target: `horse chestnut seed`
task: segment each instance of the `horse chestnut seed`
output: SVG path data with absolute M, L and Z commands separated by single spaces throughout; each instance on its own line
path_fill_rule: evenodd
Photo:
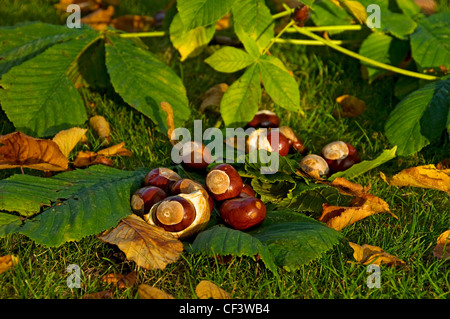
M 323 147 L 322 152 L 324 158 L 329 166 L 331 172 L 336 172 L 343 171 L 349 168 L 353 165 L 360 162 L 360 158 L 358 153 L 355 148 L 351 145 L 342 141 L 336 141 L 330 143 Z
M 253 197 L 248 196 L 248 197 L 230 199 L 225 201 L 220 208 L 220 214 L 225 223 L 235 229 L 240 230 L 244 230 L 252 228 L 257 226 L 263 222 L 266 216 L 266 208 L 264 203 L 260 199 Z
M 234 167 L 229 164 L 220 164 L 212 169 L 206 176 L 206 187 L 211 196 L 215 200 L 220 201 L 228 199 L 233 198 L 239 195 L 243 187 L 243 183 L 242 179 L 237 171 Z
M 276 113 L 273 112 L 268 110 L 262 110 L 257 112 L 253 118 L 247 125 L 247 127 L 262 128 L 274 128 L 279 127 L 279 122 L 280 124 L 279 118 Z

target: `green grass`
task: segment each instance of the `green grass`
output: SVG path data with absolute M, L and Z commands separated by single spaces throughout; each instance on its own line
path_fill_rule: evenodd
M 125 274 L 132 270 L 138 270 L 138 283 L 145 283 L 159 288 L 178 298 L 195 298 L 194 289 L 200 280 L 207 279 L 217 284 L 237 298 L 331 298 L 335 299 L 356 298 L 450 298 L 450 263 L 434 258 L 431 253 L 437 237 L 450 226 L 450 196 L 438 191 L 407 187 L 399 188 L 388 186 L 379 177 L 379 170 L 390 176 L 407 167 L 437 162 L 449 156 L 450 143 L 447 137 L 426 147 L 420 154 L 405 158 L 397 158 L 354 180 L 364 185 L 372 184 L 371 193 L 384 199 L 398 219 L 386 213 L 371 216 L 343 229 L 344 240 L 321 258 L 293 272 L 280 271 L 280 276 L 276 277 L 259 262 L 249 258 L 233 257 L 229 263 L 223 264 L 216 259 L 184 253 L 180 260 L 163 270 L 150 271 L 138 268 L 134 263 L 126 260 L 123 253 L 114 246 L 103 243 L 94 236 L 56 248 L 49 248 L 35 243 L 22 235 L 14 234 L 0 239 L 0 256 L 11 254 L 19 256 L 20 264 L 0 275 L 0 298 L 79 298 L 85 294 L 112 288 L 114 298 L 137 298 L 137 285 L 123 291 L 104 283 L 99 279 L 106 273 L 117 272 Z M 307 113 L 304 118 L 277 108 L 265 97 L 262 107 L 272 109 L 279 113 L 283 124 L 292 126 L 305 139 L 310 150 L 317 153 L 330 140 L 343 139 L 355 145 L 365 159 L 371 159 L 384 149 L 391 147 L 382 133 L 388 115 L 398 101 L 393 96 L 394 78 L 385 78 L 370 85 L 360 77 L 360 63 L 326 48 L 300 47 L 275 44 L 271 53 L 282 59 L 295 74 L 300 85 L 301 103 Z M 113 142 L 126 141 L 126 147 L 134 152 L 134 157 L 114 159 L 114 167 L 131 170 L 144 166 L 149 167 L 170 165 L 170 146 L 165 137 L 157 132 L 150 120 L 123 103 L 116 95 L 83 90 L 82 93 L 87 102 L 89 115 L 104 115 L 111 124 Z M 215 113 L 199 114 L 195 110 L 200 103 L 202 92 L 221 81 L 230 84 L 239 74 L 220 74 L 205 66 L 203 61 L 215 48 L 209 48 L 200 56 L 179 64 L 176 52 L 167 48 L 167 39 L 153 40 L 152 50 L 181 76 L 188 92 L 195 119 L 204 119 L 204 128 L 214 125 L 218 119 Z M 377 245 L 406 262 L 405 268 L 381 266 L 381 288 L 367 288 L 366 281 L 368 275 L 366 267 L 355 263 L 349 243 Z M 0 5 L 0 20 L 4 26 L 28 20 L 39 20 L 55 23 L 61 22 L 51 6 L 55 1 L 36 1 L 29 5 L 10 0 L 8 5 Z M 351 94 L 365 100 L 368 106 L 367 111 L 356 119 L 337 119 L 330 115 L 337 106 L 335 98 L 343 94 Z M 153 2 L 147 6 L 138 1 L 122 1 L 119 12 L 152 14 L 164 6 L 165 1 Z M 82 271 L 82 288 L 70 290 L 66 284 L 68 274 L 65 270 L 69 264 L 78 264 Z M 14 129 L 2 112 L 0 116 L 0 134 L 11 133 Z M 88 139 L 94 151 L 100 147 L 96 137 L 89 132 Z M 0 171 L 0 176 L 4 178 L 21 170 Z M 26 173 L 37 174 L 41 173 L 25 169 Z M 73 153 L 84 148 L 80 145 Z

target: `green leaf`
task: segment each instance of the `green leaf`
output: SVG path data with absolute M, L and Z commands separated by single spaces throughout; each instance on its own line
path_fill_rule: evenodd
M 298 84 L 295 79 L 287 70 L 284 65 L 279 59 L 272 56 L 262 56 L 259 63 L 262 81 L 266 91 L 276 104 L 288 110 L 295 111 L 300 111 L 300 97 Z
M 341 172 L 338 172 L 329 177 L 330 182 L 331 181 L 338 177 L 343 177 L 347 179 L 351 179 L 361 175 L 372 169 L 377 167 L 392 159 L 396 157 L 397 146 L 395 146 L 389 150 L 384 150 L 379 156 L 374 159 L 369 161 L 367 160 L 361 162 L 353 165 L 353 166 L 346 170 Z
M 145 115 L 158 124 L 161 132 L 166 132 L 168 128 L 166 120 L 166 113 L 160 108 L 160 103 L 164 101 L 169 103 L 173 109 L 175 127 L 180 127 L 189 117 L 190 111 L 186 94 L 186 90 L 181 80 L 172 69 L 162 62 L 157 59 L 152 53 L 140 46 L 138 46 L 133 42 L 111 34 L 106 42 L 106 65 L 113 86 L 115 90 L 124 100 L 127 103 Z
M 220 106 L 220 111 L 225 124 L 227 126 L 246 124 L 253 118 L 254 114 L 258 111 L 258 107 L 261 99 L 261 89 L 258 65 L 254 64 L 247 68 L 247 69 L 242 76 L 233 83 L 230 86 L 224 94 Z
M 51 178 L 39 178 L 17 177 L 13 180 L 17 185 L 11 184 L 11 180 L 1 181 L 2 185 L 3 198 L 8 204 L 5 208 L 11 211 L 22 211 L 24 207 L 34 209 L 40 204 L 51 205 L 35 216 L 27 219 L 20 227 L 17 218 L 9 217 L 14 215 L 6 216 L 0 215 L 0 235 L 3 233 L 20 232 L 38 243 L 50 246 L 58 246 L 68 241 L 76 241 L 86 236 L 96 234 L 116 225 L 120 219 L 130 214 L 130 198 L 133 192 L 140 186 L 146 171 L 123 171 L 99 165 L 83 170 L 77 170 L 70 172 L 62 173 Z M 28 199 L 27 206 L 19 202 L 25 200 L 35 192 L 37 183 L 36 178 L 40 179 L 41 188 L 48 190 L 47 198 L 42 192 L 38 193 L 36 200 L 32 201 Z M 17 184 L 22 180 L 22 194 L 18 193 Z M 53 201 L 60 189 L 58 200 Z M 16 207 L 12 206 L 14 198 L 16 202 Z
M 198 234 L 193 243 L 191 248 L 192 252 L 205 254 L 214 256 L 218 254 L 223 255 L 249 256 L 250 257 L 259 256 L 269 270 L 276 273 L 276 267 L 271 254 L 265 246 L 256 238 L 242 231 L 231 229 L 227 227 L 215 226 Z
M 212 256 L 220 255 L 253 256 L 258 255 L 268 269 L 275 273 L 277 266 L 293 272 L 301 266 L 321 257 L 327 251 L 337 244 L 342 237 L 340 233 L 313 219 L 289 210 L 280 210 L 278 211 L 268 211 L 264 223 L 254 230 L 248 232 L 236 230 L 221 226 L 215 226 L 197 235 L 191 247 L 191 251 L 195 253 L 202 253 Z
M 22 223 L 21 218 L 18 216 L 4 213 L 0 213 L 0 238 L 1 238 L 9 234 L 14 233 L 18 231 L 20 226 Z
M 292 222 L 276 223 L 266 226 L 263 225 L 250 234 L 258 239 L 272 254 L 276 265 L 290 271 L 294 271 L 298 269 L 303 265 L 307 264 L 319 258 L 337 244 L 342 237 L 340 233 L 328 227 L 324 224 L 320 224 L 316 222 Z M 271 214 L 281 214 L 284 212 L 275 212 Z M 269 215 L 266 219 L 270 219 Z
M 441 12 L 420 20 L 416 31 L 411 36 L 411 44 L 412 56 L 417 63 L 423 68 L 427 69 L 432 68 L 436 68 L 443 66 L 450 70 L 450 43 L 449 39 L 450 35 L 450 12 Z
M 170 38 L 174 47 L 178 50 L 181 56 L 181 61 L 183 61 L 190 57 L 194 57 L 200 53 L 207 45 L 210 41 L 214 35 L 215 31 L 215 25 L 211 25 L 206 27 L 198 27 L 187 31 L 183 24 L 179 14 L 176 14 L 171 23 L 170 28 Z
M 421 11 L 420 7 L 413 1 L 407 0 L 396 0 L 396 2 L 398 6 L 402 11 L 403 13 L 412 18 L 414 18 L 420 15 Z
M 185 27 L 186 27 L 186 31 L 199 27 L 206 26 L 214 24 L 221 18 L 230 10 L 235 0 L 178 0 L 177 4 L 178 11 Z
M 385 134 L 391 144 L 398 146 L 398 155 L 403 156 L 414 154 L 430 143 L 430 141 L 438 137 L 446 127 L 447 123 L 448 114 L 450 110 L 450 78 L 431 83 L 411 93 L 400 102 L 390 114 L 385 126 Z
M 251 57 L 248 53 L 243 50 L 231 47 L 224 47 L 214 53 L 204 61 L 217 71 L 227 73 L 232 73 L 243 69 L 254 63 L 255 59 Z
M 99 33 L 91 31 L 85 31 L 82 36 L 76 39 L 54 45 L 39 55 L 13 68 L 2 76 L 0 83 L 3 88 L 0 92 L 0 100 L 4 111 L 16 128 L 26 134 L 34 136 L 51 136 L 64 129 L 83 124 L 87 119 L 84 103 L 68 75 L 69 70 L 73 69 L 73 65 L 77 63 L 80 56 L 93 42 L 97 41 Z
M 0 59 L 0 76 L 8 71 L 14 66 L 18 65 L 32 58 L 41 53 L 51 46 L 57 43 L 73 39 L 78 36 L 82 35 L 82 29 L 69 29 L 65 26 L 60 26 L 37 22 L 33 22 L 11 27 L 1 27 L 0 30 Z
M 263 0 L 242 0 L 234 2 L 232 9 L 235 32 L 238 37 L 244 45 L 249 53 L 252 55 L 253 50 L 249 51 L 247 43 L 247 37 L 249 37 L 255 41 L 260 53 L 261 54 L 265 48 L 271 41 L 274 36 L 274 28 L 273 19 L 269 9 Z
M 352 24 L 353 18 L 346 10 L 333 4 L 331 1 L 321 1 L 314 4 L 314 10 L 311 10 L 311 18 L 316 26 L 321 26 L 344 25 L 348 25 Z M 329 34 L 335 34 L 340 33 L 345 31 L 330 31 Z
M 364 40 L 360 48 L 359 53 L 364 56 L 383 63 L 395 66 L 401 62 L 409 51 L 409 43 L 406 41 L 399 40 L 383 33 L 372 33 Z M 362 63 L 367 67 L 369 79 L 368 78 L 370 84 L 377 78 L 382 75 L 388 74 L 389 72 L 383 69 L 373 67 L 368 64 Z

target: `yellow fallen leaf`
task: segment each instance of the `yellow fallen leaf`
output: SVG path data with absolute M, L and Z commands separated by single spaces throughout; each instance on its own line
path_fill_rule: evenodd
M 173 299 L 175 298 L 171 295 L 157 288 L 150 286 L 146 284 L 140 284 L 138 288 L 138 292 L 140 300 L 141 299 Z
M 216 299 L 232 299 L 231 295 L 227 292 L 213 283 L 207 280 L 201 280 L 195 289 L 196 296 L 200 299 L 207 299 L 211 298 Z
M 331 186 L 332 186 L 336 187 L 341 194 L 346 195 L 353 196 L 357 196 L 366 193 L 370 190 L 371 186 L 371 185 L 364 187 L 362 185 L 351 182 L 346 179 L 342 177 L 337 177 L 332 181 Z
M 384 173 L 380 172 L 381 178 L 390 185 L 402 187 L 405 186 L 409 186 L 433 189 L 440 190 L 446 192 L 450 192 L 450 174 L 449 170 L 441 170 L 437 169 L 435 165 L 430 164 L 428 165 L 414 167 L 402 170 L 401 172 L 395 175 L 391 178 L 387 178 Z
M 167 264 L 175 262 L 180 256 L 183 250 L 183 243 L 177 239 L 170 233 L 166 231 L 162 228 L 150 225 L 136 215 L 130 215 L 129 217 L 122 219 L 118 226 L 102 234 L 99 238 L 102 241 L 116 245 L 124 252 L 128 259 L 133 261 L 139 266 L 149 270 L 158 269 L 164 269 Z
M 18 257 L 17 257 L 13 255 L 6 255 L 4 256 L 0 256 L 0 274 L 6 271 L 11 268 L 18 263 Z
M 448 260 L 450 260 L 450 230 L 448 230 L 444 232 L 438 237 L 436 246 L 433 249 L 433 256 L 437 258 Z
M 364 244 L 361 246 L 355 243 L 349 242 L 349 244 L 354 251 L 353 256 L 356 261 L 364 265 L 375 264 L 379 265 L 383 263 L 389 266 L 393 266 L 398 265 L 404 266 L 405 262 L 397 257 L 387 253 L 381 248 L 377 246 L 367 245 L 369 244 Z
M 356 117 L 358 116 L 365 111 L 366 107 L 366 103 L 362 100 L 356 97 L 349 95 L 342 95 L 336 99 L 337 103 L 340 105 L 341 109 L 333 111 L 333 115 L 336 117 Z
M 81 19 L 81 23 L 90 25 L 93 29 L 98 30 L 105 30 L 109 24 L 113 15 L 115 10 L 113 6 L 109 5 L 106 9 L 100 8 L 93 12 L 87 15 Z
M 79 152 L 73 163 L 74 167 L 79 168 L 86 167 L 88 166 L 101 164 L 102 165 L 111 166 L 113 165 L 113 161 L 105 156 L 103 155 L 98 155 L 97 153 L 90 151 L 79 151 Z
M 25 167 L 33 169 L 52 171 L 63 171 L 68 169 L 68 159 L 61 151 L 57 144 L 51 140 L 34 138 L 20 132 L 16 132 L 0 136 L 0 169 L 4 169 L 20 167 Z
M 122 142 L 120 143 L 107 148 L 101 150 L 96 153 L 99 155 L 101 155 L 109 157 L 118 155 L 121 156 L 131 156 L 134 154 L 133 153 L 125 148 L 124 149 L 125 143 L 126 142 Z
M 230 26 L 230 21 L 231 15 L 230 13 L 226 13 L 222 18 L 217 21 L 216 26 L 216 30 L 218 31 L 228 29 Z
M 385 212 L 390 212 L 388 204 L 383 200 L 371 194 L 361 194 L 352 200 L 349 207 L 330 205 L 326 203 L 322 204 L 323 209 L 322 214 L 318 220 L 324 222 L 329 227 L 339 231 L 345 227 L 374 214 Z
M 75 127 L 72 128 L 67 130 L 61 131 L 54 136 L 53 140 L 58 146 L 63 154 L 68 157 L 70 153 L 77 144 L 82 140 L 88 130 L 86 129 Z

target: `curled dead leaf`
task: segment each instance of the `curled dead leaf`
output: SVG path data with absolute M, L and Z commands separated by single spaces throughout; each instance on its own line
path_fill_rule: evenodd
M 140 284 L 138 288 L 138 292 L 140 300 L 141 299 L 173 299 L 175 298 L 171 295 L 157 288 L 150 286 L 146 284 Z
M 397 265 L 404 266 L 405 262 L 397 257 L 389 254 L 379 247 L 366 244 L 360 245 L 350 242 L 349 243 L 350 247 L 354 250 L 353 256 L 356 261 L 364 265 L 375 264 L 379 265 L 383 263 L 389 266 L 395 266 Z
M 380 198 L 370 194 L 361 194 L 352 200 L 349 207 L 330 205 L 326 203 L 322 204 L 323 209 L 322 214 L 318 220 L 324 222 L 329 227 L 339 231 L 345 227 L 365 218 L 371 215 L 384 212 L 388 212 L 392 214 L 390 211 L 389 206 L 385 201 Z
M 0 274 L 8 270 L 18 263 L 19 260 L 18 257 L 17 257 L 13 255 L 6 255 L 4 256 L 0 256 Z
M 80 23 L 87 24 L 96 30 L 105 30 L 109 24 L 113 15 L 115 11 L 114 7 L 110 5 L 106 9 L 100 8 L 82 18 Z
M 391 178 L 387 178 L 384 173 L 380 172 L 381 177 L 387 184 L 401 187 L 405 186 L 409 186 L 425 188 L 434 189 L 450 193 L 450 170 L 442 170 L 438 169 L 434 164 L 427 165 L 409 168 L 403 170 Z
M 450 230 L 448 230 L 444 232 L 438 237 L 436 245 L 433 249 L 433 255 L 434 257 L 450 261 Z
M 366 107 L 366 103 L 362 100 L 356 97 L 349 95 L 342 95 L 336 99 L 337 103 L 339 104 L 341 108 L 333 111 L 333 116 L 338 117 L 356 117 L 365 111 Z
M 128 288 L 133 286 L 136 281 L 137 277 L 137 275 L 136 271 L 132 271 L 126 275 L 124 275 L 117 273 L 110 273 L 105 275 L 100 279 L 104 282 L 110 284 L 114 284 L 118 286 L 116 287 L 123 289 Z
M 112 159 L 105 157 L 107 156 L 102 155 L 98 155 L 97 153 L 90 151 L 80 151 L 75 159 L 73 163 L 73 166 L 77 168 L 81 168 L 93 165 L 97 165 L 99 164 L 107 166 L 111 166 L 114 164 L 113 163 Z
M 103 116 L 98 115 L 90 118 L 89 121 L 90 127 L 95 131 L 97 135 L 103 142 L 108 143 L 111 141 L 110 132 L 111 132 L 109 123 L 107 121 Z
M 167 102 L 162 101 L 160 105 L 161 109 L 166 113 L 166 121 L 168 128 L 167 134 L 169 139 L 172 144 L 174 144 L 177 142 L 176 141 L 172 139 L 172 134 L 175 129 L 174 120 L 173 107 Z
M 85 136 L 87 129 L 76 127 L 74 127 L 67 130 L 63 130 L 56 134 L 52 140 L 57 144 L 64 156 L 68 157 L 70 153 L 73 149 Z
M 130 215 L 129 217 L 122 219 L 118 226 L 113 229 L 106 232 L 99 236 L 100 240 L 116 245 L 124 252 L 128 259 L 133 261 L 139 266 L 149 270 L 156 269 L 164 269 L 167 264 L 177 261 L 183 250 L 183 246 L 182 242 L 173 237 L 170 233 L 159 227 L 150 225 L 140 218 L 134 215 Z
M 231 295 L 226 291 L 219 287 L 215 284 L 207 280 L 201 280 L 195 289 L 196 296 L 200 299 L 211 299 L 209 298 L 218 299 L 232 299 Z
M 370 190 L 371 186 L 371 185 L 362 187 L 362 185 L 351 182 L 346 179 L 342 177 L 337 177 L 332 181 L 331 186 L 332 186 L 336 187 L 341 194 L 346 195 L 353 196 L 357 196 L 366 193 Z
M 208 106 L 220 106 L 220 103 L 224 94 L 227 90 L 229 86 L 225 83 L 220 83 L 208 89 L 202 96 L 202 102 L 198 110 L 202 113 L 205 111 Z
M 20 132 L 16 132 L 1 136 L 0 137 L 0 169 L 14 168 L 19 167 L 25 167 L 33 169 L 53 171 L 63 171 L 68 169 L 68 159 L 61 151 L 57 144 L 51 140 L 34 138 Z

